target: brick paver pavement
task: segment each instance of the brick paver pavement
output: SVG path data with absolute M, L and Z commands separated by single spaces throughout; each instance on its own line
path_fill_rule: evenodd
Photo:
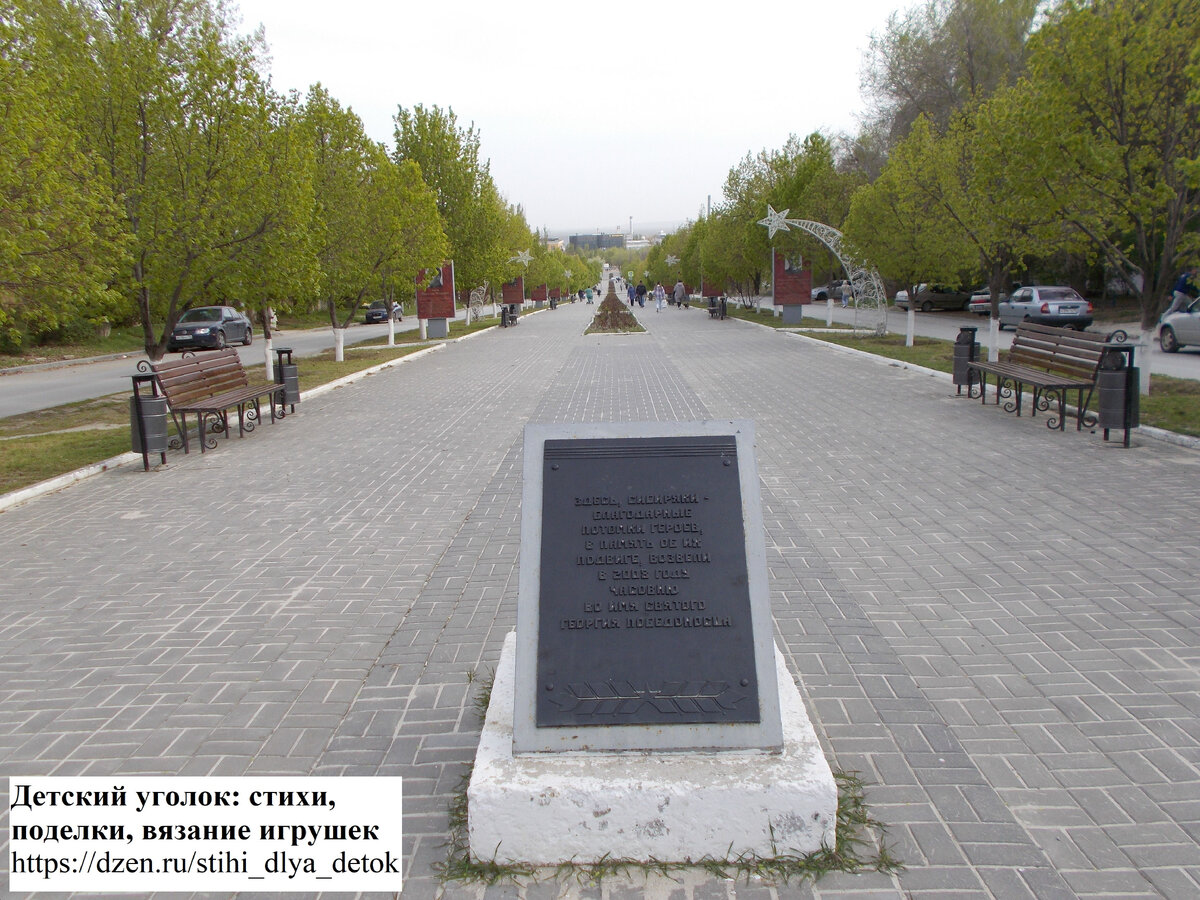
M 1129 451 L 956 397 L 950 383 L 737 321 L 713 322 L 701 311 L 640 309 L 648 335 L 582 336 L 592 306 L 574 304 L 547 311 L 302 403 L 295 417 L 147 475 L 132 465 L 0 514 L 0 775 L 271 774 L 385 774 L 405 777 L 405 898 L 622 898 L 917 897 L 1200 897 L 1200 635 L 1198 631 L 1200 453 L 1141 438 Z M 444 856 L 448 800 L 473 757 L 478 731 L 468 674 L 488 671 L 516 617 L 522 427 L 529 422 L 684 420 L 733 417 L 755 420 L 776 633 L 833 767 L 863 773 L 869 804 L 907 868 L 896 875 L 831 876 L 814 885 L 733 884 L 692 873 L 677 880 L 440 887 L 430 867 Z

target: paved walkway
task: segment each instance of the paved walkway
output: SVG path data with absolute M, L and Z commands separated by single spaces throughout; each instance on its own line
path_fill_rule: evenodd
M 649 335 L 582 336 L 594 306 L 571 303 L 302 403 L 296 416 L 149 474 L 128 466 L 0 515 L 0 775 L 264 774 L 401 775 L 405 778 L 406 900 L 440 894 L 430 866 L 444 856 L 448 799 L 472 759 L 478 732 L 468 675 L 493 665 L 516 613 L 522 427 L 529 422 L 685 420 L 738 417 L 755 419 L 776 633 L 834 769 L 862 772 L 872 813 L 890 826 L 892 848 L 908 867 L 897 875 L 830 876 L 814 887 L 732 883 L 696 876 L 644 886 L 618 877 L 598 888 L 567 881 L 532 886 L 448 887 L 447 898 L 627 898 L 1174 897 L 1200 896 L 1200 536 L 1200 453 L 1142 438 L 1129 450 L 959 398 L 947 381 L 845 354 L 761 327 L 676 309 L 639 311 Z

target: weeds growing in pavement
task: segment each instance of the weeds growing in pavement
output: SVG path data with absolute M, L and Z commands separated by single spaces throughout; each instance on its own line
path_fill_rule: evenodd
M 471 774 L 468 769 L 452 797 L 449 809 L 449 834 L 446 860 L 434 867 L 440 880 L 495 884 L 501 882 L 530 882 L 571 879 L 581 884 L 600 884 L 604 879 L 635 874 L 668 876 L 701 869 L 716 878 L 749 880 L 756 877 L 770 882 L 786 884 L 792 880 L 819 879 L 830 872 L 857 873 L 871 871 L 887 873 L 903 870 L 903 864 L 891 853 L 886 841 L 886 826 L 870 815 L 865 798 L 865 785 L 856 773 L 834 773 L 838 794 L 834 845 L 808 854 L 773 853 L 766 857 L 750 853 L 719 859 L 707 856 L 695 860 L 675 861 L 618 859 L 606 856 L 590 864 L 567 862 L 548 868 L 500 863 L 496 859 L 480 860 L 472 857 L 469 850 L 467 789 Z M 481 685 L 471 704 L 483 722 L 494 683 L 494 671 L 482 679 L 471 671 L 467 682 Z

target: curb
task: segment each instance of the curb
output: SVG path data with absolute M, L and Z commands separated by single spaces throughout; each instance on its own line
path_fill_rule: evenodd
M 5 494 L 0 494 L 0 513 L 36 498 L 65 488 L 91 477 L 121 466 L 141 461 L 141 453 L 128 452 Z M 470 334 L 442 342 L 312 388 L 302 394 L 301 401 L 319 396 L 379 372 L 440 350 L 450 343 L 458 343 L 492 331 L 500 326 L 494 325 Z M 735 319 L 746 324 L 756 325 L 828 349 L 867 359 L 880 364 L 946 380 L 952 379 L 951 374 L 810 337 L 801 333 L 783 330 L 747 320 Z M 1141 426 L 1133 430 L 1136 434 L 1188 449 L 1200 450 L 1200 438 L 1179 434 L 1151 426 Z
M 795 332 L 785 331 L 781 333 L 840 352 L 876 361 L 881 364 L 947 380 L 952 380 L 952 374 L 910 363 L 881 356 L 852 348 L 813 338 Z M 1168 431 L 1154 426 L 1137 426 L 1131 433 L 1188 449 L 1200 450 L 1200 438 Z
M 0 513 L 49 493 L 58 491 L 84 480 L 121 466 L 143 461 L 140 453 L 128 452 L 5 494 L 0 494 Z M 442 349 L 448 343 L 462 341 L 491 329 L 485 330 L 434 345 L 412 353 L 351 374 L 308 390 L 301 395 L 301 401 L 313 398 L 383 370 Z
M 0 513 L 40 496 L 60 490 L 86 479 L 117 467 L 142 460 L 141 454 L 129 452 L 55 477 L 0 496 Z

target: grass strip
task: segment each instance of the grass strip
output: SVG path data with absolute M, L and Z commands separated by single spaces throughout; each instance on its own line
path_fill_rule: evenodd
M 129 393 L 121 393 L 8 417 L 0 419 L 0 493 L 8 493 L 130 451 L 129 410 Z M 390 347 L 383 346 L 347 351 L 344 362 L 334 362 L 332 349 L 298 360 L 301 390 L 309 389 L 376 365 L 408 355 L 438 342 L 414 341 Z M 252 377 L 261 376 L 261 367 L 250 366 Z M 459 336 L 451 328 L 451 338 Z
M 1180 434 L 1200 437 L 1200 381 L 1151 374 L 1150 395 L 1139 397 L 1140 423 Z M 832 343 L 891 359 L 905 362 L 948 373 L 953 371 L 953 341 L 915 337 L 913 347 L 905 347 L 905 337 L 899 334 L 875 335 L 841 335 L 826 333 L 808 333 L 807 337 Z M 1092 402 L 1093 410 L 1098 401 L 1094 395 Z

